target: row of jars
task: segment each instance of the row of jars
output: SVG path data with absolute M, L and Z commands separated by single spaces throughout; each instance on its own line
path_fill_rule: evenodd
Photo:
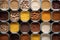
M 51 34 L 53 35 L 47 34 L 30 34 L 32 35 L 26 34 L 21 34 L 21 35 L 17 33 L 18 34 L 9 34 L 11 35 L 7 34 L 1 34 L 0 37 L 1 40 L 56 40 L 60 39 L 60 34 Z
M 26 34 L 31 31 L 33 34 L 38 34 L 39 32 L 43 32 L 44 34 L 48 34 L 52 31 L 54 33 L 60 33 L 60 22 L 52 22 L 54 23 L 44 22 L 41 23 L 37 22 L 32 22 L 31 24 L 26 22 L 18 23 L 20 22 L 10 22 L 12 23 L 4 22 L 0 22 L 0 32 L 4 34 L 5 33 L 9 32 L 9 31 L 14 34 L 20 32 L 24 33 L 25 34 Z
M 37 22 L 41 20 L 45 22 L 47 22 L 51 20 L 54 21 L 60 21 L 60 11 L 52 11 L 54 12 L 46 11 L 41 11 L 43 12 L 35 11 L 30 12 L 28 11 L 20 11 L 22 12 L 14 11 L 9 11 L 11 12 L 4 11 L 0 11 L 0 21 L 9 21 L 9 18 L 12 22 L 16 22 L 20 20 L 19 19 L 23 22 L 28 22 L 30 20 L 34 22 Z
M 40 8 L 45 11 L 49 10 L 51 7 L 51 9 L 57 11 L 55 10 L 60 10 L 60 5 L 59 7 L 60 1 L 48 0 L 1 0 L 0 3 L 0 9 L 3 10 L 8 10 L 9 8 L 14 11 L 18 10 L 19 8 L 23 10 L 24 11 L 26 11 L 30 9 L 30 8 L 34 11 L 38 11 Z M 57 5 L 56 6 L 56 4 L 57 4 Z

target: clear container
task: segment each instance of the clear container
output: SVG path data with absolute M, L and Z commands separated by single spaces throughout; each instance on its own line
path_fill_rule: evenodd
M 7 22 L 1 22 L 0 25 L 0 32 L 4 34 L 8 32 L 9 30 L 9 23 Z
M 20 28 L 20 24 L 17 22 L 14 22 L 10 23 L 10 32 L 13 33 L 18 33 Z
M 17 11 L 11 11 L 10 14 L 10 20 L 13 22 L 17 22 L 19 19 L 19 12 Z
M 41 30 L 42 32 L 47 34 L 51 32 L 51 24 L 48 22 L 45 22 L 41 23 Z
M 41 40 L 51 40 L 50 35 L 48 34 L 41 34 Z
M 54 33 L 52 34 L 51 35 L 51 40 L 58 40 L 60 36 L 60 34 L 58 33 Z
M 31 34 L 31 40 L 41 40 L 40 35 L 41 34 Z
M 60 4 L 57 4 L 58 3 L 58 1 L 54 1 L 54 2 L 56 2 L 57 5 L 54 6 L 55 8 L 53 8 L 53 5 L 54 5 L 53 3 L 53 0 L 51 0 L 51 8 L 53 11 L 59 11 L 60 10 L 60 8 L 55 7 L 56 6 L 60 5 Z
M 21 40 L 30 40 L 30 35 L 28 34 L 21 34 L 20 39 Z
M 20 26 L 21 30 L 21 31 L 23 34 L 27 34 L 30 30 L 30 24 L 25 22 L 23 22 L 22 24 L 21 22 L 21 28 Z
M 31 14 L 31 19 L 33 22 L 37 22 L 40 21 L 41 17 L 41 15 L 39 11 L 32 11 Z
M 31 26 L 30 29 L 31 27 L 31 32 L 34 34 L 38 34 L 40 31 L 40 23 L 38 22 L 32 22 L 30 26 Z
M 51 25 L 52 29 L 51 27 L 52 32 L 57 33 L 59 33 L 60 31 L 60 22 L 53 22 Z
M 41 8 L 43 11 L 47 11 L 50 10 L 51 6 L 51 1 L 49 0 L 43 0 L 45 1 L 42 0 L 41 3 Z M 45 4 L 46 4 L 46 5 L 45 6 Z
M 23 22 L 28 22 L 30 19 L 30 12 L 28 11 L 22 11 L 20 14 L 20 20 Z
M 49 11 L 42 11 L 41 16 L 42 21 L 47 22 L 51 20 L 51 12 Z
M 2 0 L 1 2 L 0 9 L 4 11 L 8 10 L 9 8 L 9 0 Z
M 32 0 L 34 1 L 31 0 L 31 9 L 34 11 L 38 11 L 40 8 L 40 0 Z
M 21 9 L 23 10 L 21 11 L 28 11 L 30 8 L 30 0 L 20 0 L 19 4 L 20 8 Z
M 10 9 L 14 11 L 17 11 L 19 8 L 19 0 L 10 0 Z
M 9 20 L 9 15 L 10 15 L 8 11 L 0 11 L 0 21 L 5 22 Z
M 0 40 L 9 40 L 9 34 L 7 33 L 5 34 L 1 34 L 0 36 Z
M 53 11 L 51 15 L 52 21 L 57 22 L 59 22 L 60 20 L 60 11 Z M 54 19 L 54 17 L 55 17 L 55 18 Z
M 15 34 L 10 34 L 9 40 L 19 40 L 20 39 L 19 36 L 21 36 L 17 33 Z

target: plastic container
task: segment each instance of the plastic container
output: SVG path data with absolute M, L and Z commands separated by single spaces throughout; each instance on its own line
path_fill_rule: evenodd
M 19 34 L 17 33 L 15 34 L 10 34 L 10 36 L 9 40 L 19 40 Z
M 20 0 L 20 1 L 19 5 L 21 10 L 24 11 L 28 11 L 30 8 L 30 0 Z
M 13 22 L 17 22 L 19 19 L 19 12 L 17 11 L 11 11 L 10 14 L 10 20 Z
M 31 34 L 31 40 L 41 40 L 40 35 L 41 34 Z
M 21 28 L 21 32 L 25 34 L 29 32 L 30 30 L 30 24 L 25 22 L 23 23 L 21 23 L 21 27 L 19 28 Z
M 52 28 L 52 32 L 57 33 L 59 33 L 60 31 L 60 23 L 58 22 L 54 22 L 50 25 L 52 26 L 51 30 Z
M 10 15 L 8 11 L 0 11 L 0 21 L 5 22 L 9 20 L 9 15 Z
M 9 23 L 7 22 L 1 22 L 0 25 L 0 32 L 3 33 L 7 33 L 9 30 Z
M 60 34 L 58 33 L 53 33 L 51 36 L 51 40 L 56 40 L 60 39 L 59 36 L 60 38 Z
M 41 3 L 41 8 L 43 11 L 47 11 L 50 10 L 51 6 L 51 1 L 49 0 L 42 0 Z M 46 4 L 46 5 L 45 6 L 45 4 Z
M 38 34 L 40 31 L 40 23 L 38 22 L 32 22 L 31 25 L 30 29 L 31 27 L 31 32 L 34 34 Z
M 0 37 L 1 40 L 9 40 L 9 34 L 1 34 Z
M 17 22 L 13 22 L 11 23 L 10 24 L 10 32 L 16 34 L 14 33 L 18 33 L 20 28 L 20 24 Z
M 17 11 L 19 8 L 19 0 L 10 0 L 10 9 L 13 11 Z
M 41 17 L 40 12 L 38 11 L 32 11 L 31 14 L 31 19 L 33 22 L 37 22 L 40 21 Z
M 51 20 L 51 12 L 49 11 L 44 11 L 41 13 L 41 17 L 42 21 L 47 22 Z
M 1 4 L 0 9 L 4 11 L 8 10 L 9 8 L 9 0 L 4 0 L 6 1 L 1 1 Z M 3 2 L 3 3 L 2 4 L 2 2 Z M 5 7 L 5 8 L 4 9 L 4 7 Z
M 22 11 L 20 14 L 20 20 L 23 22 L 28 22 L 30 19 L 30 12 L 28 11 Z
M 31 2 L 31 7 L 32 11 L 38 11 L 40 8 L 40 0 L 34 0 L 32 1 Z
M 60 11 L 53 11 L 51 15 L 52 21 L 57 22 L 59 22 L 60 20 Z
M 51 40 L 50 35 L 48 34 L 41 34 L 41 40 Z
M 60 4 L 58 4 L 58 0 L 57 1 L 55 0 L 55 1 L 51 0 L 51 9 L 55 11 L 59 11 L 60 10 L 60 8 L 58 8 L 59 6 L 58 5 L 60 5 Z M 54 2 L 55 4 L 52 3 Z M 55 5 L 55 4 L 57 4 L 57 5 Z M 54 4 L 55 6 L 53 6 Z M 53 7 L 55 7 L 54 9 Z M 56 2 L 56 3 L 55 3 Z M 56 7 L 55 6 L 56 6 Z
M 48 22 L 45 22 L 41 23 L 41 31 L 46 34 L 50 33 L 51 31 L 51 24 Z

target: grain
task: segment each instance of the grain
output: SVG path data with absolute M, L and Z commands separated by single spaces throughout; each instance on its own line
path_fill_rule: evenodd
M 19 30 L 19 24 L 16 22 L 12 22 L 14 23 L 10 23 L 10 32 L 15 33 L 17 33 Z
M 27 11 L 23 11 L 20 13 L 20 17 L 21 21 L 25 22 L 29 21 L 30 17 L 30 13 Z
M 51 13 L 47 11 L 42 12 L 42 13 L 41 17 L 42 15 L 42 20 L 45 21 L 50 21 L 51 17 Z
M 13 11 L 14 9 L 18 10 L 19 6 L 19 5 L 18 1 L 11 1 L 10 3 L 10 7 Z
M 50 7 L 50 2 L 48 1 L 42 1 L 42 5 L 41 6 L 43 10 L 46 9 L 48 9 L 49 11 Z

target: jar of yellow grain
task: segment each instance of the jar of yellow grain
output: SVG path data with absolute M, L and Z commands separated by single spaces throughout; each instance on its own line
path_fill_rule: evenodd
M 17 33 L 19 30 L 19 23 L 15 22 L 11 22 L 13 23 L 10 23 L 10 32 L 13 33 Z
M 40 40 L 40 35 L 38 34 L 32 34 L 31 36 L 31 40 Z
M 23 11 L 20 13 L 20 17 L 21 21 L 25 22 L 29 21 L 30 17 L 30 13 L 27 11 Z
M 43 11 L 41 15 L 42 20 L 45 22 L 46 22 L 50 21 L 51 17 L 51 13 L 48 11 Z

